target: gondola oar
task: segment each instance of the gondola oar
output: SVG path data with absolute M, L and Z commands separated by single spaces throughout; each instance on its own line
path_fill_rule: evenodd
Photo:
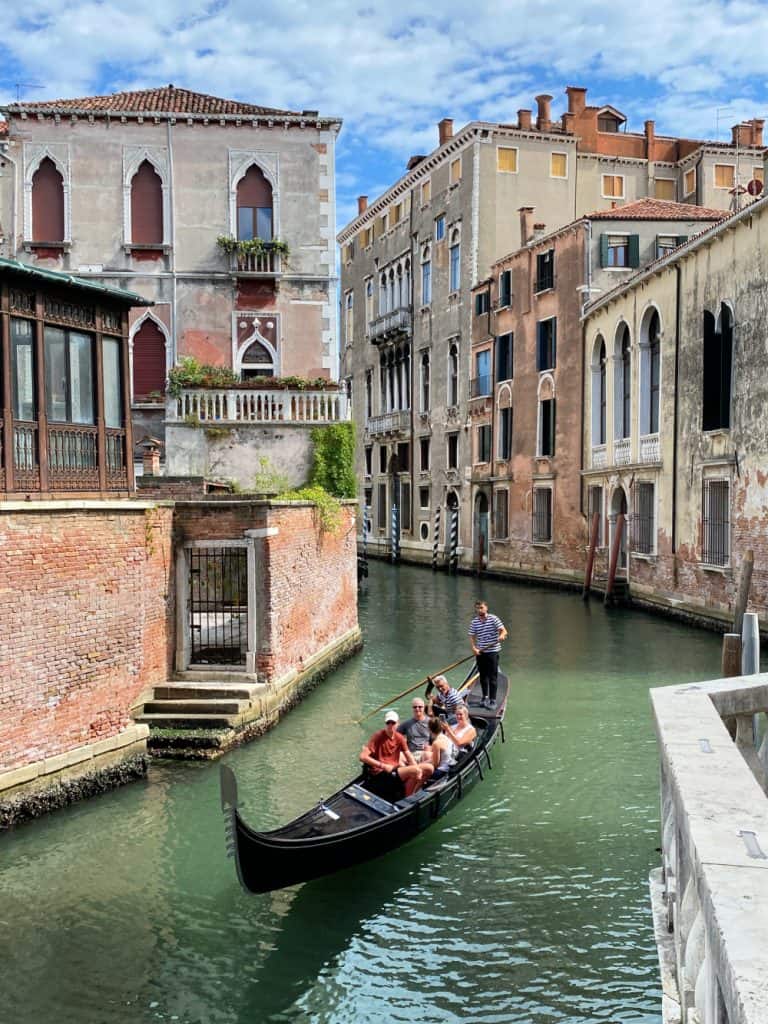
M 422 679 L 414 685 L 394 696 L 367 713 L 360 720 L 355 720 L 359 725 L 377 712 L 403 698 L 416 690 L 426 683 L 432 683 L 434 676 L 443 675 L 469 660 L 475 657 L 473 653 L 436 672 Z

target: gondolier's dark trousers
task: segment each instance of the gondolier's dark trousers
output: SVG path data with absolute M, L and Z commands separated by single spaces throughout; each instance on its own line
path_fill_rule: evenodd
M 495 701 L 497 694 L 497 684 L 499 657 L 499 652 L 483 652 L 477 655 L 476 661 L 479 674 L 483 697 Z

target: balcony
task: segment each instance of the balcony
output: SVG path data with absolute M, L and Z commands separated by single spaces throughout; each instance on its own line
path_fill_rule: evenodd
M 260 278 L 275 278 L 281 275 L 281 256 L 279 252 L 266 250 L 262 252 L 231 252 L 231 264 L 232 272 L 237 276 Z
M 410 309 L 406 307 L 400 307 L 392 311 L 384 314 L 369 322 L 368 335 L 372 343 L 377 344 L 394 338 L 398 336 L 410 337 L 412 328 Z
M 606 445 L 593 446 L 591 456 L 591 469 L 604 469 L 607 464 L 607 450 Z
M 371 437 L 389 434 L 395 434 L 410 431 L 411 421 L 411 414 L 409 410 L 398 410 L 369 418 L 366 424 L 366 432 Z
M 640 463 L 657 463 L 661 461 L 660 446 L 660 441 L 658 433 L 642 436 L 640 439 Z
M 613 449 L 614 455 L 614 464 L 617 466 L 630 464 L 631 458 L 631 442 L 630 438 L 622 438 L 614 441 Z
M 278 423 L 317 424 L 343 422 L 350 419 L 350 406 L 345 392 L 336 390 L 309 391 L 266 389 L 235 388 L 184 388 L 179 396 L 169 398 L 166 411 L 168 421 L 193 425 L 212 423 L 244 423 L 261 424 Z

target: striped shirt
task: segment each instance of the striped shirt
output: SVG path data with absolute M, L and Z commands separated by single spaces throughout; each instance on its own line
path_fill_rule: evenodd
M 455 688 L 451 687 L 446 693 L 438 692 L 435 699 L 445 710 L 449 714 L 453 714 L 458 706 L 464 703 L 464 699 Z
M 474 638 L 476 645 L 485 652 L 499 652 L 501 648 L 499 637 L 500 630 L 505 628 L 501 620 L 493 614 L 489 614 L 483 619 L 477 617 L 473 618 L 468 632 L 469 636 Z

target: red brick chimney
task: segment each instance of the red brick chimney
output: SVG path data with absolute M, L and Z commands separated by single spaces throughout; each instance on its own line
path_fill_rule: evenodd
M 743 147 L 751 144 L 751 138 L 753 133 L 752 124 L 742 123 L 732 126 L 732 144 Z
M 583 113 L 586 106 L 586 102 L 587 88 L 568 86 L 565 90 L 568 97 L 568 112 L 577 116 Z
M 160 473 L 160 454 L 162 446 L 162 442 L 155 438 L 147 435 L 140 443 L 142 451 L 142 457 L 143 475 L 148 476 L 158 476 Z
M 439 143 L 441 146 L 451 139 L 453 135 L 453 119 L 449 118 L 444 118 L 438 123 Z
M 646 152 L 646 159 L 651 161 L 654 160 L 655 123 L 654 120 L 646 120 L 644 124 L 645 128 Z
M 763 147 L 763 130 L 765 122 L 763 119 L 755 118 L 751 122 L 753 127 L 752 138 L 752 145 L 756 147 Z
M 530 109 L 520 109 L 518 112 L 518 128 L 522 130 L 531 130 L 531 122 L 532 114 Z
M 569 112 L 564 112 L 561 119 L 562 125 L 562 129 L 565 133 L 572 134 L 574 133 L 574 123 L 575 115 Z
M 358 215 L 362 214 L 367 209 L 368 203 L 368 199 L 367 195 L 358 196 L 357 202 L 358 206 Z
M 526 244 L 533 238 L 533 225 L 534 207 L 519 207 L 520 223 L 521 246 Z
M 542 131 L 547 131 L 551 126 L 551 104 L 553 97 L 547 94 L 541 94 L 535 97 L 538 109 L 537 113 L 536 128 Z

